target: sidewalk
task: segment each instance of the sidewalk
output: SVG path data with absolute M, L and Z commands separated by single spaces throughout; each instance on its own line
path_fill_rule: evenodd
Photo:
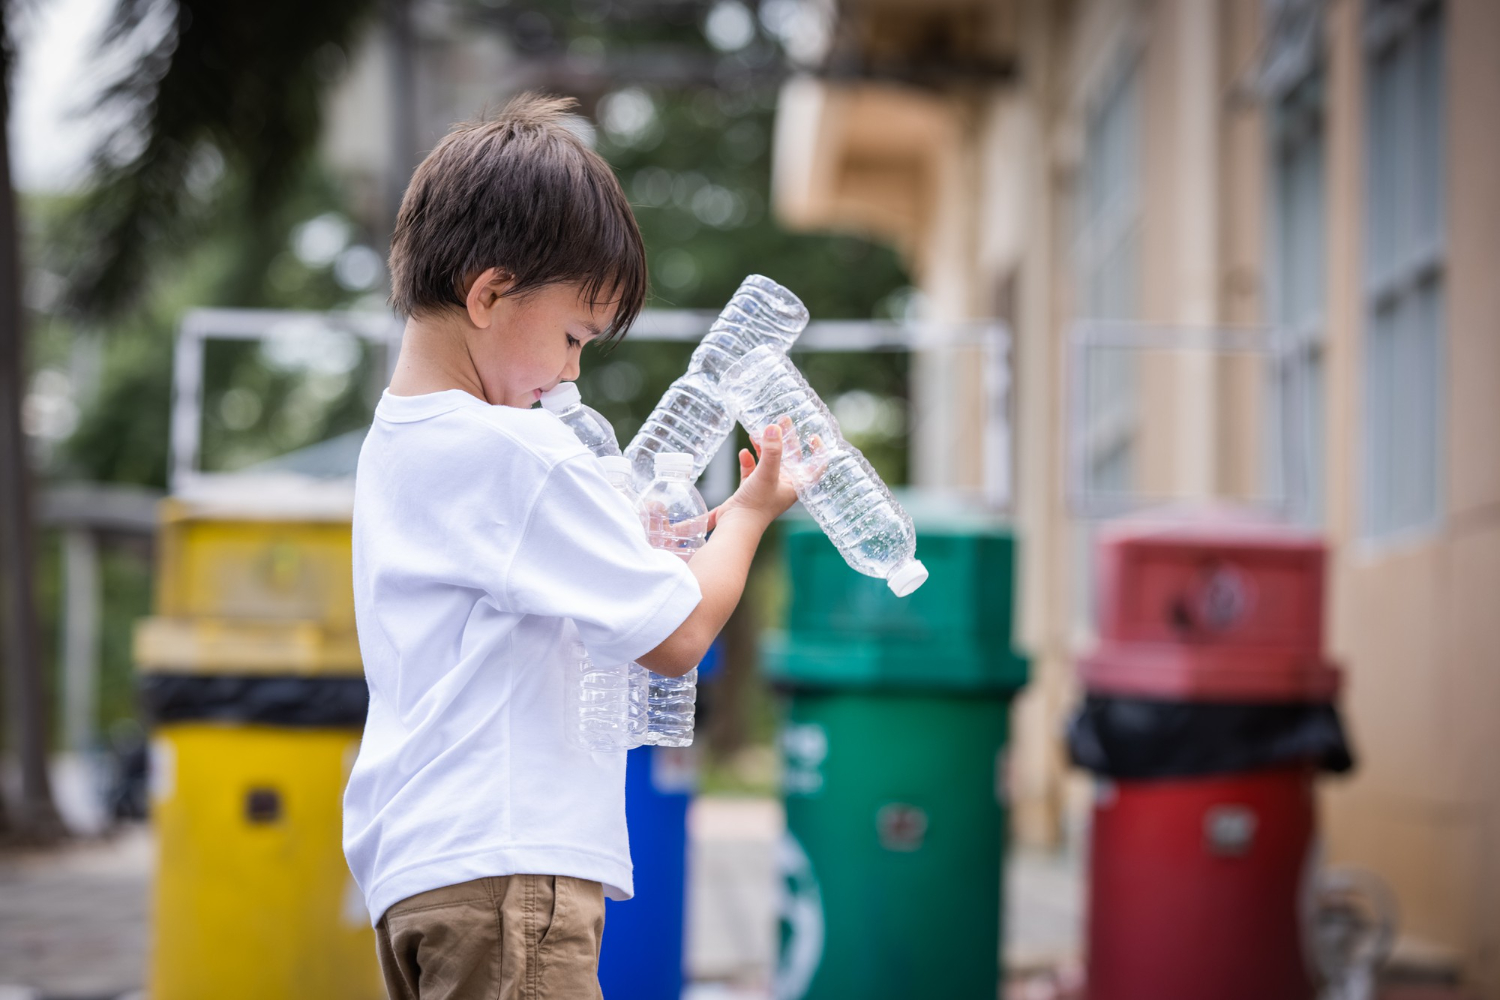
M 135 824 L 107 840 L 83 840 L 54 851 L 0 855 L 0 1000 L 105 1000 L 138 990 L 144 979 L 149 922 L 147 912 L 151 849 L 149 829 Z
M 153 846 L 149 826 L 128 826 L 108 839 L 83 839 L 55 851 L 0 854 L 0 1000 L 118 1000 L 140 996 L 149 942 L 148 898 Z M 706 797 L 696 801 L 689 816 L 689 890 L 686 952 L 691 983 L 683 1000 L 770 1000 L 778 936 L 776 846 L 784 829 L 780 804 L 774 800 Z M 1083 887 L 1077 862 L 1061 855 L 1016 851 L 1007 868 L 1006 957 L 1008 1000 L 1076 1000 L 1079 988 Z M 1461 1000 L 1472 995 L 1454 987 L 1413 985 L 1383 989 L 1382 1000 Z
M 148 826 L 132 825 L 109 839 L 81 840 L 56 851 L 0 855 L 0 1000 L 110 1000 L 137 992 L 143 984 L 149 926 L 147 905 L 153 847 Z M 780 804 L 773 800 L 704 797 L 694 804 L 689 820 L 690 839 L 687 962 L 693 985 L 685 996 L 691 1000 L 767 1000 L 770 996 L 777 938 L 775 851 L 784 826 Z M 1039 969 L 1077 955 L 1077 879 L 1069 865 L 1052 857 L 1021 855 L 1011 863 L 1008 915 L 1009 960 L 1020 968 Z

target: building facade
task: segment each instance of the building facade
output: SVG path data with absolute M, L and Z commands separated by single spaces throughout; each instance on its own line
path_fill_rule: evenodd
M 1500 282 L 1490 276 L 1500 258 L 1500 3 L 1471 0 L 844 0 L 826 7 L 829 43 L 822 60 L 786 85 L 779 110 L 774 197 L 788 225 L 878 233 L 905 253 L 936 321 L 1002 317 L 1013 329 L 1014 516 L 1023 539 L 1022 630 L 1036 678 L 1017 706 L 1012 784 L 1018 837 L 1050 845 L 1076 837 L 1089 788 L 1066 767 L 1059 732 L 1078 694 L 1071 664 L 1089 640 L 1088 526 L 1068 505 L 1069 484 L 1209 498 L 1285 490 L 1292 519 L 1324 532 L 1330 543 L 1329 650 L 1348 673 L 1343 705 L 1360 766 L 1352 777 L 1324 782 L 1323 827 L 1328 860 L 1373 869 L 1397 891 L 1405 950 L 1449 957 L 1487 998 L 1500 991 L 1500 640 Z M 1087 463 L 1069 465 L 1069 335 L 1079 320 L 1118 320 L 1183 330 L 1261 326 L 1276 331 L 1269 364 L 1251 372 L 1200 360 L 1103 371 L 1090 412 L 1117 415 L 1091 428 Z M 975 488 L 983 465 L 981 366 L 934 344 L 913 365 L 914 475 L 920 486 Z M 1298 462 L 1268 463 L 1270 428 L 1296 417 Z

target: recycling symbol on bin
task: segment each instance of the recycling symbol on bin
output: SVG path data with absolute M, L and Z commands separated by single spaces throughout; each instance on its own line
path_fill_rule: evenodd
M 1188 587 L 1173 600 L 1168 610 L 1170 620 L 1179 632 L 1190 634 L 1220 633 L 1228 630 L 1243 620 L 1250 612 L 1254 597 L 1253 584 L 1242 571 L 1229 563 L 1215 562 L 1204 566 Z
M 780 929 L 780 946 L 774 980 L 774 996 L 779 1000 L 799 1000 L 806 995 L 822 961 L 826 927 L 820 887 L 811 862 L 800 843 L 791 831 L 786 831 L 778 845 L 777 862 L 780 878 L 777 906 Z

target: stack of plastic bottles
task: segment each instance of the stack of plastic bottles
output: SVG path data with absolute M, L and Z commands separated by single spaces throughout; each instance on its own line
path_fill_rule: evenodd
M 834 418 L 785 353 L 808 322 L 808 312 L 795 295 L 766 277 L 747 276 L 691 357 L 687 372 L 670 387 L 622 455 L 612 428 L 597 412 L 583 405 L 575 385 L 564 382 L 542 397 L 542 405 L 560 418 L 603 463 L 606 477 L 636 508 L 651 544 L 689 559 L 706 540 L 707 506 L 693 484 L 727 438 L 737 418 L 756 443 L 773 422 L 785 429 L 784 469 L 796 485 L 800 500 L 855 570 L 885 580 L 897 596 L 907 596 L 927 579 L 927 571 L 916 558 L 913 522 L 858 450 L 845 441 Z M 646 744 L 685 746 L 692 743 L 697 670 L 675 678 L 655 674 L 638 664 L 596 665 L 580 644 L 574 649 L 568 730 L 574 742 L 588 750 L 623 750 Z

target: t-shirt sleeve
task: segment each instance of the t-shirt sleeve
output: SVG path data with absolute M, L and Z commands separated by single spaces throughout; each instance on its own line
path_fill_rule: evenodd
M 504 599 L 509 608 L 523 613 L 572 619 L 593 660 L 600 663 L 630 662 L 659 645 L 678 628 L 702 599 L 697 581 L 681 558 L 649 546 L 638 518 L 625 499 L 607 482 L 592 456 L 584 455 L 559 462 L 549 473 L 532 506 L 504 583 Z

